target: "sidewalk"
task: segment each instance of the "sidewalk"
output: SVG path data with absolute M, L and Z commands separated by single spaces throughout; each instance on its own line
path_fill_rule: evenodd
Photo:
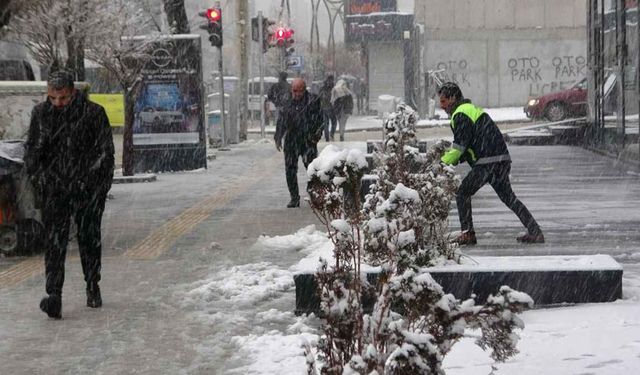
M 156 183 L 113 185 L 103 221 L 103 309 L 90 309 L 85 306 L 84 283 L 75 243 L 71 245 L 66 265 L 62 321 L 49 320 L 37 307 L 44 292 L 43 257 L 0 259 L 0 372 L 10 374 L 58 373 L 83 374 L 159 373 L 163 374 L 304 374 L 304 358 L 299 345 L 302 338 L 317 339 L 317 319 L 293 316 L 295 293 L 291 268 L 324 241 L 321 226 L 307 205 L 292 210 L 284 208 L 288 201 L 282 156 L 269 141 L 253 141 L 231 146 L 231 151 L 219 152 L 206 170 L 158 174 Z M 630 374 L 640 368 L 638 354 L 640 331 L 640 176 L 617 168 L 611 160 L 575 146 L 511 146 L 513 190 L 532 212 L 545 232 L 546 244 L 526 246 L 516 243 L 515 236 L 523 230 L 516 217 L 504 207 L 489 186 L 481 189 L 472 204 L 479 245 L 467 250 L 468 256 L 610 254 L 624 266 L 623 300 L 608 304 L 593 304 L 525 312 L 520 354 L 505 364 L 497 364 L 493 374 L 587 373 L 602 374 Z M 466 339 L 444 362 L 447 375 L 489 374 L 493 362 Z M 457 214 L 452 206 L 450 221 L 452 230 L 458 230 Z M 365 142 L 347 142 L 340 144 L 365 151 Z M 300 168 L 298 178 L 303 187 L 305 172 Z M 467 169 L 460 167 L 457 172 L 464 175 Z
M 526 117 L 522 107 L 506 107 L 504 108 L 487 108 L 485 110 L 497 124 L 520 123 L 533 121 Z M 382 129 L 382 125 L 383 119 L 376 116 L 369 116 L 355 115 L 348 118 L 346 132 L 374 131 L 378 131 Z M 444 110 L 437 109 L 435 113 L 440 119 L 426 120 L 419 120 L 416 127 L 420 129 L 449 126 L 450 121 Z M 260 134 L 259 123 L 251 126 L 248 130 L 248 134 Z M 275 125 L 265 126 L 265 132 L 269 134 L 275 133 Z

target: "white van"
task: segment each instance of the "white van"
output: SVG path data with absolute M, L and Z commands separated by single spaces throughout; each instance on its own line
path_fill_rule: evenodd
M 248 109 L 253 117 L 256 113 L 258 118 L 261 110 L 260 105 L 261 102 L 259 93 L 260 93 L 260 77 L 254 77 L 248 81 Z M 278 82 L 278 79 L 275 77 L 264 77 L 264 88 L 263 95 L 266 101 L 267 94 L 269 90 L 272 86 Z M 275 111 L 275 106 L 269 102 L 267 107 L 269 112 Z

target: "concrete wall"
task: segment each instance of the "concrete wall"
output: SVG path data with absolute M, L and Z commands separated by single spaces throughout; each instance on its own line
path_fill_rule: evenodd
M 403 48 L 401 40 L 396 42 L 382 43 L 368 43 L 369 63 L 369 93 L 370 107 L 375 110 L 377 106 L 378 95 L 392 95 L 400 98 L 404 97 L 404 69 Z
M 0 139 L 8 140 L 9 139 L 26 139 L 29 127 L 32 109 L 38 103 L 46 100 L 46 86 L 45 84 L 43 92 L 19 92 L 9 91 L 5 92 L 0 86 L 0 108 L 4 108 L 0 113 Z
M 587 4 L 586 0 L 446 0 L 422 0 L 415 2 L 415 13 L 417 22 L 425 24 L 428 29 L 493 29 L 550 28 L 577 28 L 586 27 L 586 12 Z
M 458 82 L 465 95 L 481 106 L 491 107 L 524 105 L 529 97 L 563 89 L 568 87 L 586 75 L 586 0 L 430 0 L 423 0 L 415 4 L 416 22 L 425 25 L 423 64 L 424 70 L 445 69 L 444 78 Z

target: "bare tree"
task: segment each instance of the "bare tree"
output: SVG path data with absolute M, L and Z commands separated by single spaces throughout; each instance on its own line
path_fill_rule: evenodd
M 96 0 L 43 0 L 39 1 L 30 1 L 23 3 L 18 14 L 13 17 L 9 29 L 14 37 L 23 43 L 33 56 L 37 62 L 46 67 L 56 69 L 60 67 L 67 67 L 75 72 L 77 80 L 84 80 L 84 53 L 85 39 L 94 33 L 111 26 L 104 21 L 108 16 L 95 17 L 96 14 L 100 14 L 101 2 Z
M 320 3 L 320 0 L 311 0 L 312 14 L 312 18 L 310 30 L 310 48 L 309 50 L 311 54 L 319 50 L 320 46 L 319 36 L 318 17 L 318 11 Z M 315 44 L 315 49 L 313 48 Z
M 105 25 L 87 38 L 87 45 L 86 54 L 88 59 L 95 62 L 107 70 L 118 82 L 124 94 L 125 110 L 125 122 L 123 138 L 123 175 L 128 176 L 133 175 L 133 141 L 134 99 L 140 86 L 136 84 L 139 80 L 141 70 L 150 57 L 148 50 L 155 38 L 150 36 L 146 37 L 134 37 L 146 32 L 152 27 L 153 21 L 144 10 L 129 0 L 111 0 L 110 2 L 102 5 L 103 14 L 108 14 L 103 18 Z
M 344 0 L 323 0 L 327 13 L 329 17 L 329 35 L 327 45 L 331 52 L 331 68 L 335 73 L 336 67 L 336 62 L 335 64 L 336 54 L 335 31 L 335 24 L 338 17 L 344 22 L 343 16 L 344 6 Z
M 188 20 L 185 9 L 184 0 L 163 0 L 164 8 L 167 18 L 171 34 L 188 34 L 190 31 Z
M 140 0 L 139 4 L 142 10 L 149 16 L 150 26 L 152 30 L 162 33 L 163 29 L 162 17 L 164 16 L 164 6 L 162 2 L 164 0 Z

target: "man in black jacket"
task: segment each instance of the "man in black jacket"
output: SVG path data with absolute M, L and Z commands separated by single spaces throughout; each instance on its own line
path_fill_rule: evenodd
M 334 140 L 334 135 L 338 124 L 338 120 L 333 110 L 333 106 L 331 100 L 332 94 L 331 94 L 335 84 L 333 75 L 328 75 L 318 93 L 323 113 L 323 118 L 325 141 L 329 142 Z
M 538 224 L 524 204 L 518 199 L 512 190 L 509 178 L 511 167 L 511 161 L 507 146 L 500 131 L 488 114 L 464 98 L 458 85 L 452 82 L 446 82 L 437 90 L 440 97 L 440 105 L 451 118 L 451 127 L 454 134 L 453 147 L 443 155 L 441 161 L 448 165 L 454 165 L 461 161 L 466 161 L 472 166 L 471 170 L 463 180 L 458 190 L 456 199 L 462 234 L 454 241 L 461 245 L 473 245 L 477 243 L 472 220 L 471 198 L 481 187 L 487 183 L 491 185 L 503 203 L 509 207 L 518 217 L 527 230 L 527 234 L 517 237 L 517 241 L 527 243 L 544 243 L 544 236 Z
M 298 78 L 293 81 L 291 91 L 292 95 L 290 100 L 283 107 L 274 138 L 278 151 L 284 149 L 286 176 L 287 184 L 291 199 L 287 206 L 289 208 L 299 207 L 300 200 L 297 177 L 298 160 L 301 156 L 305 168 L 318 156 L 317 145 L 322 136 L 323 126 L 323 116 L 319 98 L 306 90 L 306 84 L 304 80 Z M 284 137 L 284 148 L 282 143 Z
M 38 205 L 41 210 L 46 239 L 45 246 L 46 296 L 40 303 L 41 310 L 53 318 L 61 319 L 61 299 L 64 280 L 64 265 L 68 241 L 71 216 L 75 219 L 79 249 L 86 286 L 87 306 L 94 308 L 101 307 L 102 301 L 99 286 L 101 266 L 101 221 L 107 195 L 112 183 L 114 164 L 114 148 L 110 124 L 103 108 L 87 99 L 85 95 L 74 88 L 73 77 L 68 71 L 58 71 L 50 74 L 48 82 L 48 99 L 33 108 L 25 153 L 25 168 L 36 190 Z
M 275 117 L 275 123 L 277 123 L 282 111 L 282 107 L 285 105 L 288 100 L 290 95 L 291 87 L 287 81 L 288 75 L 286 72 L 280 72 L 279 77 L 279 81 L 270 88 L 268 92 L 267 99 L 273 103 L 276 108 Z

